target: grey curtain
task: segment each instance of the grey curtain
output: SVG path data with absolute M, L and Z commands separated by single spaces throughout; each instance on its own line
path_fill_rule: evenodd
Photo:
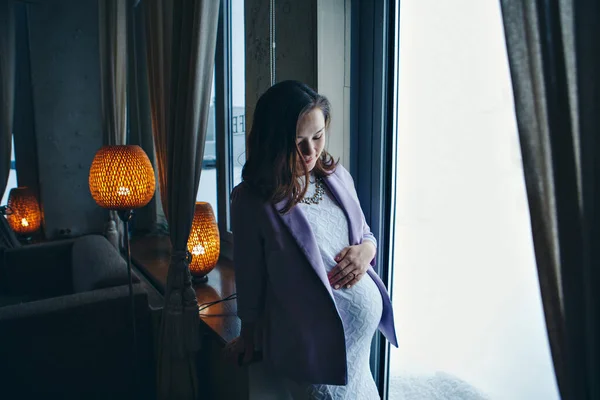
M 127 0 L 104 0 L 99 2 L 99 35 L 101 86 L 104 143 L 108 145 L 126 145 L 127 121 L 127 17 Z
M 193 399 L 198 394 L 195 360 L 200 341 L 198 306 L 189 271 L 189 254 L 187 250 L 187 242 L 192 223 L 197 189 L 199 185 L 208 116 L 217 32 L 219 1 L 209 0 L 187 0 L 175 1 L 150 0 L 145 2 L 146 32 L 151 112 L 161 197 L 169 227 L 172 251 L 160 331 L 158 355 L 158 395 L 160 399 Z
M 128 103 L 129 113 L 129 143 L 139 145 L 147 154 L 153 166 L 156 166 L 156 161 L 150 107 L 148 80 L 148 71 L 146 59 L 146 48 L 144 14 L 144 2 L 139 2 L 134 5 L 128 15 L 128 88 L 129 98 Z M 155 234 L 163 234 L 168 233 L 164 214 L 161 203 L 159 185 L 157 185 L 155 195 L 148 205 L 136 212 L 135 225 L 136 233 Z M 158 174 L 155 178 L 158 182 Z
M 542 297 L 556 376 L 562 398 L 569 400 L 600 399 L 600 271 L 600 141 L 596 139 L 600 130 L 600 40 L 600 1 L 550 0 L 528 1 L 502 0 L 501 4 L 512 80 L 536 257 Z
M 103 0 L 98 2 L 99 22 L 100 73 L 102 105 L 103 141 L 104 145 L 122 145 L 127 144 L 127 18 L 128 0 Z M 124 225 L 115 211 L 109 211 L 109 218 L 118 231 L 118 248 L 123 247 L 124 233 Z
M 0 192 L 3 196 L 8 180 L 10 171 L 12 138 L 14 106 L 15 88 L 15 2 L 11 0 L 3 0 L 0 4 Z

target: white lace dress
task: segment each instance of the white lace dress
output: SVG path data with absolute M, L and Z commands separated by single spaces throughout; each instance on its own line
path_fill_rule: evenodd
M 343 386 L 325 385 L 313 385 L 303 388 L 307 393 L 309 399 L 313 400 L 374 400 L 380 398 L 369 366 L 371 341 L 380 321 L 383 307 L 381 294 L 375 283 L 369 275 L 365 275 L 358 283 L 349 289 L 343 288 L 337 290 L 333 289 L 334 298 L 343 322 L 346 342 L 347 356 L 348 380 L 347 385 Z M 328 272 L 336 265 L 334 258 L 341 250 L 349 245 L 349 234 L 348 223 L 346 215 L 325 185 L 325 193 L 322 200 L 317 204 L 298 204 L 307 218 L 317 241 L 324 264 Z M 310 183 L 306 197 L 311 197 L 315 192 L 315 183 Z

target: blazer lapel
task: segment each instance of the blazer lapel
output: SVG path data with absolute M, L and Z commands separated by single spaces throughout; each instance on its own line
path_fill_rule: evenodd
M 324 181 L 332 194 L 346 214 L 349 228 L 349 240 L 351 245 L 358 244 L 362 239 L 362 212 L 360 208 L 360 204 L 356 201 L 337 174 L 333 173 L 326 177 Z
M 327 289 L 333 299 L 333 294 L 321 256 L 319 248 L 309 223 L 301 209 L 297 206 L 293 207 L 290 211 L 285 214 L 279 212 L 285 207 L 287 200 L 284 200 L 274 205 L 279 216 L 284 223 L 311 265 Z

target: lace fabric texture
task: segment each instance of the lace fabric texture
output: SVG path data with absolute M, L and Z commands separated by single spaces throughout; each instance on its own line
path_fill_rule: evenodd
M 302 385 L 307 398 L 313 400 L 336 400 L 349 399 L 374 400 L 380 398 L 370 370 L 369 364 L 371 341 L 381 319 L 383 305 L 381 295 L 375 283 L 369 275 L 365 275 L 358 283 L 349 289 L 344 288 L 333 291 L 335 301 L 343 322 L 346 341 L 348 373 L 348 382 L 346 386 L 323 385 Z M 308 220 L 319 247 L 324 264 L 328 272 L 337 264 L 334 258 L 341 250 L 349 245 L 349 229 L 346 214 L 326 187 L 325 194 L 319 204 L 298 204 Z M 311 183 L 308 189 L 307 196 L 312 196 L 315 191 L 315 184 Z

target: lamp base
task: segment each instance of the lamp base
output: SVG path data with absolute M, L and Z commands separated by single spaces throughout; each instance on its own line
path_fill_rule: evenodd
M 33 236 L 29 234 L 19 234 L 17 237 L 18 241 L 22 244 L 25 245 L 34 244 Z
M 208 276 L 206 275 L 192 275 L 192 282 L 195 284 L 202 283 L 206 283 L 208 280 Z

